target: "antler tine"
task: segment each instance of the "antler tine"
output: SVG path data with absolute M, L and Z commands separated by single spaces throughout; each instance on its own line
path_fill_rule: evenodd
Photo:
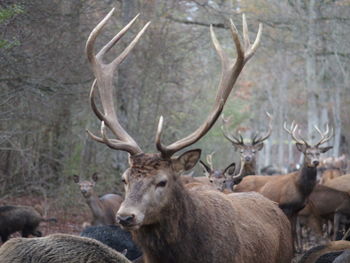
M 113 74 L 118 65 L 123 61 L 139 40 L 142 35 L 149 26 L 150 22 L 147 23 L 120 55 L 115 58 L 112 62 L 107 64 L 103 62 L 103 57 L 125 34 L 135 22 L 139 15 L 137 15 L 118 33 L 95 55 L 94 50 L 95 41 L 102 30 L 114 12 L 114 7 L 91 32 L 87 41 L 85 51 L 89 62 L 96 78 L 91 88 L 90 95 L 90 103 L 93 110 L 96 115 L 101 122 L 101 131 L 102 137 L 95 136 L 90 132 L 87 133 L 95 140 L 99 142 L 104 143 L 108 146 L 114 149 L 126 151 L 133 155 L 143 153 L 141 149 L 132 137 L 123 129 L 118 120 L 113 99 Z M 102 105 L 103 113 L 98 109 L 95 103 L 96 90 L 95 88 L 97 85 Z M 106 125 L 118 139 L 108 139 L 106 135 Z
M 210 154 L 208 154 L 206 158 L 207 162 L 212 170 L 214 169 L 213 166 L 212 158 L 215 153 L 215 151 Z
M 243 161 L 241 161 L 241 164 L 239 173 L 236 175 L 231 175 L 231 179 L 233 180 L 234 179 L 239 179 L 243 177 L 244 177 L 243 174 L 243 169 L 245 165 L 245 162 Z
M 225 131 L 225 125 L 228 121 L 228 119 L 225 119 L 223 113 L 221 117 L 222 118 L 223 124 L 222 123 L 221 129 L 223 133 L 224 137 L 232 143 L 236 145 L 244 145 L 243 139 L 241 136 L 241 140 L 231 134 L 228 133 L 228 131 Z
M 284 124 L 284 128 L 287 132 L 288 133 L 291 135 L 293 140 L 297 143 L 308 145 L 306 141 L 302 139 L 298 139 L 296 136 L 295 132 L 297 131 L 298 125 L 299 124 L 296 124 L 294 120 L 293 120 L 291 124 L 290 130 L 289 128 L 288 130 L 287 125 L 285 121 Z
M 214 107 L 207 119 L 196 131 L 184 138 L 167 146 L 163 146 L 160 142 L 156 144 L 159 151 L 160 151 L 163 158 L 168 158 L 176 152 L 184 148 L 193 144 L 206 134 L 215 123 L 222 111 L 225 103 L 239 75 L 247 61 L 253 56 L 260 41 L 262 29 L 262 24 L 259 24 L 259 30 L 256 39 L 253 44 L 248 46 L 249 42 L 247 29 L 244 29 L 244 39 L 245 47 L 242 47 L 236 27 L 230 19 L 230 30 L 237 52 L 237 57 L 234 64 L 224 52 L 220 44 L 217 39 L 212 26 L 210 28 L 211 38 L 215 49 L 220 58 L 222 70 L 221 78 L 219 84 Z M 243 24 L 247 22 L 244 15 L 243 17 Z M 156 138 L 160 137 L 158 134 Z
M 252 143 L 252 145 L 254 145 L 262 142 L 266 140 L 271 135 L 272 131 L 272 121 L 273 119 L 270 113 L 266 112 L 267 117 L 268 115 L 269 121 L 268 130 L 265 135 L 264 135 L 261 137 L 257 139 L 258 138 L 253 138 Z
M 314 127 L 320 135 L 321 137 L 320 141 L 315 145 L 316 147 L 328 141 L 332 138 L 333 134 L 333 128 L 329 129 L 329 125 L 327 123 L 326 128 L 326 130 L 323 134 L 321 131 L 316 124 L 315 126 L 314 124 Z

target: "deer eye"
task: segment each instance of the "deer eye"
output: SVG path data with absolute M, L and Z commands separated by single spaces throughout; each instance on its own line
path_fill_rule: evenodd
M 210 179 L 210 181 L 209 179 L 210 183 L 213 183 L 213 180 Z
M 122 181 L 124 185 L 125 184 L 126 186 L 127 183 L 125 179 L 123 177 Z
M 223 182 L 224 183 L 226 183 L 225 179 Z
M 157 189 L 159 187 L 165 187 L 167 183 L 167 182 L 168 181 L 165 180 L 161 181 L 158 183 L 156 185 Z

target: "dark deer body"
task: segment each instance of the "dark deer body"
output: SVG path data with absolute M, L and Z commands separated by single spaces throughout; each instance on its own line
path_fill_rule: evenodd
M 143 250 L 145 263 L 181 263 L 186 262 L 217 263 L 240 262 L 252 263 L 259 262 L 289 262 L 291 258 L 291 242 L 289 222 L 280 209 L 271 201 L 257 194 L 234 194 L 226 195 L 217 191 L 194 188 L 187 189 L 182 183 L 181 174 L 193 168 L 200 158 L 201 150 L 190 150 L 177 157 L 172 157 L 175 153 L 195 143 L 209 131 L 220 115 L 227 99 L 244 65 L 253 55 L 258 45 L 261 32 L 261 26 L 254 44 L 250 44 L 245 17 L 243 15 L 243 44 L 239 39 L 236 29 L 231 20 L 230 30 L 237 50 L 237 58 L 234 62 L 225 54 L 211 27 L 211 35 L 213 43 L 222 63 L 222 74 L 214 105 L 206 120 L 191 134 L 169 145 L 162 144 L 163 118 L 160 119 L 156 135 L 156 147 L 160 153 L 154 154 L 144 153 L 137 143 L 120 125 L 114 106 L 112 80 L 114 71 L 135 45 L 150 23 L 146 24 L 125 50 L 109 64 L 103 63 L 103 56 L 127 31 L 137 18 L 135 18 L 95 55 L 93 49 L 96 38 L 112 14 L 113 9 L 96 27 L 89 36 L 86 47 L 87 56 L 96 78 L 91 89 L 90 102 L 93 110 L 101 123 L 101 137 L 88 132 L 93 139 L 114 149 L 129 152 L 129 168 L 123 173 L 123 181 L 125 185 L 125 199 L 117 214 L 118 223 L 131 232 Z M 103 110 L 98 109 L 95 102 L 97 86 Z M 112 140 L 106 136 L 108 128 L 116 138 Z
M 340 240 L 342 241 L 333 241 L 325 245 L 322 245 L 314 247 L 308 250 L 303 256 L 300 260 L 299 263 L 326 263 L 330 262 L 345 263 L 350 262 L 350 256 L 348 252 L 350 248 L 350 242 L 348 241 Z
M 93 239 L 71 235 L 63 234 L 55 234 L 44 237 L 26 239 L 20 238 L 14 238 L 5 243 L 0 249 L 0 263 L 26 263 L 30 262 L 41 263 L 76 263 L 80 262 L 89 263 L 132 263 L 120 253 Z
M 102 226 L 91 226 L 84 229 L 80 234 L 80 236 L 94 239 L 99 241 L 108 246 L 121 253 L 126 249 L 127 251 L 125 255 L 129 260 L 134 260 L 139 258 L 143 255 L 140 249 L 135 243 L 132 239 L 130 232 L 127 231 L 120 228 L 120 226 L 114 225 L 104 225 Z
M 37 228 L 41 222 L 46 221 L 57 221 L 53 218 L 49 219 L 44 219 L 33 207 L 25 206 L 0 206 L 0 234 L 2 242 L 6 242 L 11 234 L 21 230 L 22 237 L 27 237 L 30 235 L 41 237 L 42 234 Z
M 91 225 L 110 225 L 115 224 L 115 215 L 124 199 L 120 195 L 112 194 L 106 194 L 101 197 L 98 197 L 94 190 L 95 184 L 98 178 L 96 173 L 92 175 L 92 181 L 80 181 L 79 176 L 74 175 L 74 182 L 78 184 L 83 195 L 87 203 L 91 210 L 93 217 L 93 221 L 92 219 Z

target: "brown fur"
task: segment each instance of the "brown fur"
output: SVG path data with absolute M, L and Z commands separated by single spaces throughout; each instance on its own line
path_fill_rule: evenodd
M 334 234 L 336 234 L 339 228 L 339 216 L 350 216 L 350 197 L 347 193 L 333 189 L 329 187 L 321 185 L 316 185 L 313 191 L 309 197 L 309 201 L 305 208 L 299 212 L 298 216 L 304 217 L 306 219 L 306 223 L 319 235 L 322 235 L 322 219 L 334 221 Z
M 315 247 L 306 252 L 302 258 L 299 262 L 300 263 L 316 263 L 319 258 L 329 253 L 347 250 L 348 249 L 350 249 L 350 242 L 348 241 L 341 240 L 339 241 L 333 241 L 328 243 L 327 245 Z
M 29 239 L 17 238 L 12 239 L 4 244 L 0 249 L 0 263 L 25 263 L 29 262 L 42 263 L 80 263 L 130 263 L 130 261 L 121 254 L 105 245 L 93 239 L 64 234 L 55 234 L 40 238 L 33 238 Z
M 29 235 L 40 236 L 42 235 L 40 231 L 37 230 L 37 228 L 42 221 L 58 221 L 53 218 L 47 219 L 43 218 L 33 207 L 27 206 L 0 206 L 0 234 L 2 242 L 6 242 L 11 234 L 21 230 L 22 237 L 28 237 Z
M 249 191 L 259 192 L 262 187 L 270 180 L 275 180 L 272 178 L 278 179 L 272 176 L 268 176 L 264 175 L 265 176 L 259 175 L 255 175 L 257 176 L 247 176 L 243 178 L 241 182 L 237 185 L 235 186 L 234 191 L 235 192 L 251 192 Z
M 346 174 L 348 175 L 345 175 L 335 178 L 324 183 L 324 185 L 340 191 L 346 192 L 350 194 L 350 174 Z
M 119 217 L 129 214 L 135 215 L 133 223 L 125 227 L 132 232 L 134 238 L 142 248 L 146 263 L 166 263 L 185 262 L 217 263 L 240 262 L 250 263 L 281 262 L 290 262 L 292 255 L 292 245 L 290 227 L 288 220 L 276 204 L 256 193 L 226 194 L 202 186 L 190 188 L 184 187 L 177 172 L 192 168 L 198 159 L 190 155 L 197 151 L 193 150 L 185 153 L 178 158 L 170 161 L 160 160 L 159 155 L 145 154 L 131 157 L 131 168 L 126 171 L 123 176 L 126 183 L 126 197 L 118 213 Z M 162 188 L 156 187 L 156 193 L 154 185 L 159 185 L 159 180 L 168 182 Z
M 322 172 L 321 177 L 320 184 L 326 184 L 327 181 L 334 179 L 338 177 L 342 176 L 342 173 L 340 169 L 336 168 L 331 168 L 333 169 L 327 169 Z
M 87 180 L 85 181 L 80 181 L 78 176 L 74 176 L 75 183 L 79 184 L 82 193 L 87 203 L 91 210 L 93 218 L 91 224 L 92 225 L 111 225 L 116 223 L 115 219 L 115 215 L 124 199 L 120 195 L 112 194 L 106 194 L 99 198 L 94 190 L 95 184 L 97 180 L 97 176 L 95 173 L 92 177 L 92 181 Z

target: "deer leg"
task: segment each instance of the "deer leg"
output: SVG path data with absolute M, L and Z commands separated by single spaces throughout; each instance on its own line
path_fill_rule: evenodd
M 342 238 L 340 237 L 339 236 L 339 230 L 341 215 L 342 217 L 341 213 L 337 213 L 339 212 L 335 213 L 334 217 L 333 232 L 333 240 L 338 240 Z

